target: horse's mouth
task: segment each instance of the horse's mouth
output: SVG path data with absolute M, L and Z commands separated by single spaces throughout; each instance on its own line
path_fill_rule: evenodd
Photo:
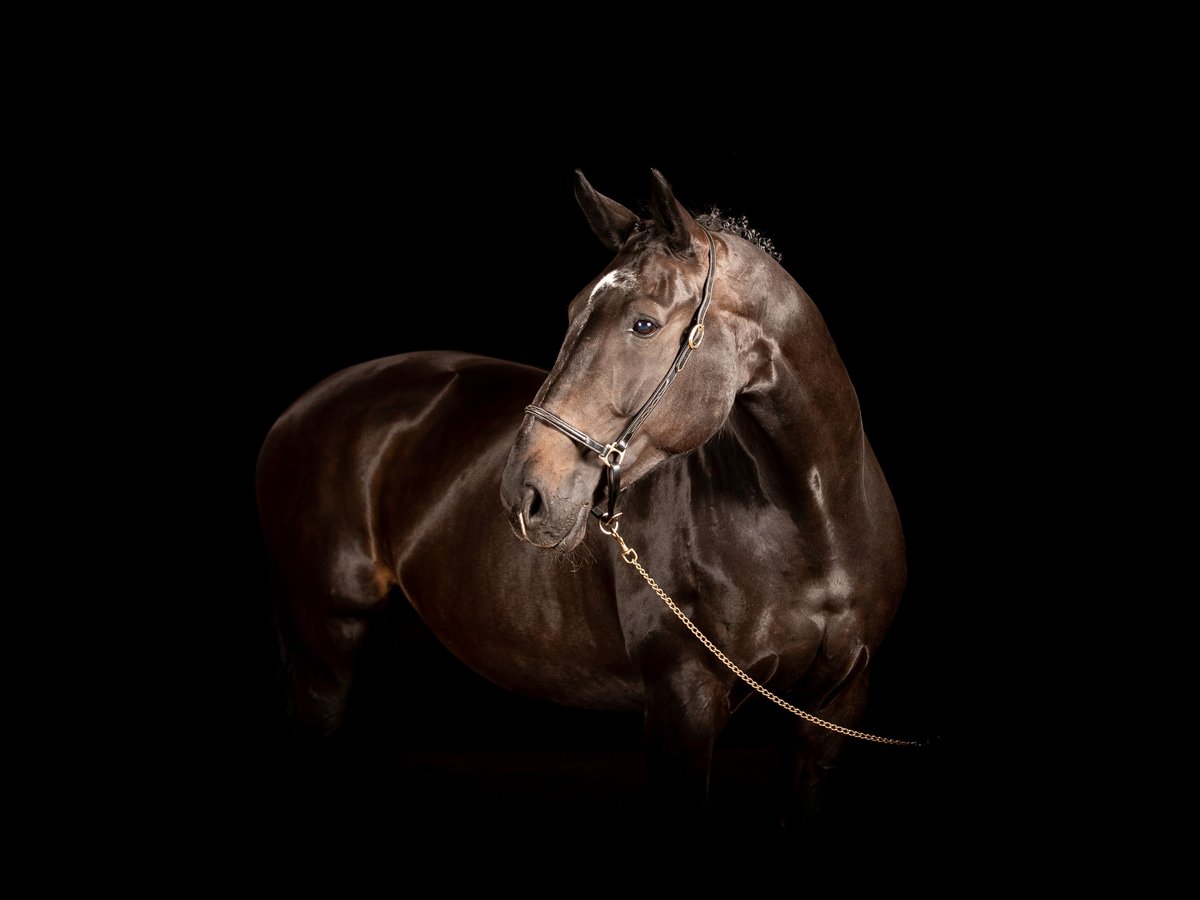
M 579 508 L 574 522 L 560 541 L 553 545 L 554 549 L 565 551 L 573 550 L 582 541 L 586 526 L 590 506 L 584 505 Z
M 539 542 L 529 535 L 522 512 L 517 515 L 517 526 L 514 530 L 519 538 L 540 549 L 552 549 L 568 552 L 573 549 L 582 541 L 586 526 L 586 516 L 591 507 L 586 505 L 579 507 L 575 518 L 571 525 L 559 540 L 548 543 Z

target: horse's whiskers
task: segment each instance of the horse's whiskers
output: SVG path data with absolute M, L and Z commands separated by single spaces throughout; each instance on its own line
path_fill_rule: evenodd
M 585 534 L 584 538 L 576 547 L 569 550 L 558 548 L 560 566 L 573 573 L 577 572 L 585 566 L 596 562 L 596 557 L 590 543 L 590 536 Z

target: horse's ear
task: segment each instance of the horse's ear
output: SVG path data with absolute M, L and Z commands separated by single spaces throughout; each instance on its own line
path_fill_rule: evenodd
M 689 212 L 684 208 L 674 196 L 671 186 L 657 169 L 652 169 L 651 211 L 654 220 L 661 230 L 666 234 L 669 247 L 673 252 L 680 253 L 689 252 L 693 245 L 693 236 L 700 236 L 701 229 Z
M 580 170 L 576 169 L 575 174 L 575 192 L 577 200 L 593 232 L 607 248 L 615 252 L 621 248 L 639 221 L 635 214 L 619 203 L 595 191 Z

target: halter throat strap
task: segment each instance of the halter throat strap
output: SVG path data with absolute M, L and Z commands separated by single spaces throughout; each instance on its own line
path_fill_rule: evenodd
M 532 404 L 525 408 L 525 413 L 552 426 L 573 440 L 596 453 L 608 470 L 608 492 L 607 511 L 598 506 L 591 511 L 605 524 L 616 520 L 620 486 L 620 472 L 624 454 L 632 437 L 665 393 L 673 381 L 683 370 L 692 352 L 700 347 L 704 334 L 704 319 L 712 300 L 712 288 L 715 272 L 715 243 L 711 233 L 703 228 L 708 241 L 708 268 L 699 305 L 694 313 L 672 365 L 652 393 L 614 441 L 603 443 L 543 407 Z

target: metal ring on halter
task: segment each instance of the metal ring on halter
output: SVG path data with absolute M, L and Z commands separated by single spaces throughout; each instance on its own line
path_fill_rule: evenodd
M 598 454 L 600 458 L 606 466 L 612 467 L 621 465 L 626 448 L 621 446 L 616 441 L 605 446 L 602 452 Z M 615 453 L 616 457 L 615 463 L 610 457 Z
M 680 353 L 675 368 L 676 372 L 682 372 L 687 362 L 690 358 L 690 352 L 699 348 L 702 342 L 704 333 L 704 324 L 698 322 L 692 328 L 688 335 L 686 343 L 688 351 Z
M 616 521 L 624 514 L 619 512 L 615 514 L 598 520 L 598 527 L 603 534 L 607 535 L 616 535 L 620 523 Z M 606 527 L 610 522 L 612 527 Z

